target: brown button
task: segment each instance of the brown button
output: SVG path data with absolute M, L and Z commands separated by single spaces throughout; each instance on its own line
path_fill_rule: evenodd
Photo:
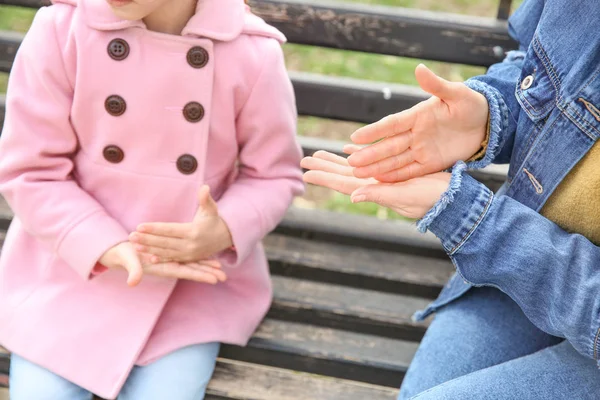
M 196 159 L 193 155 L 186 154 L 179 157 L 177 161 L 177 167 L 180 172 L 187 175 L 194 173 L 196 171 L 198 164 Z
M 120 96 L 116 95 L 111 95 L 106 99 L 105 103 L 105 107 L 108 113 L 114 116 L 119 116 L 126 112 L 126 103 L 124 99 Z
M 104 158 L 108 161 L 112 163 L 120 163 L 124 158 L 124 153 L 122 149 L 117 146 L 113 145 L 110 145 L 105 147 L 103 152 Z
M 204 117 L 204 108 L 200 103 L 196 102 L 190 102 L 185 106 L 183 110 L 183 114 L 186 120 L 193 123 L 198 122 Z
M 189 64 L 193 67 L 198 69 L 203 67 L 207 64 L 209 60 L 209 56 L 207 51 L 201 47 L 197 46 L 190 49 L 187 54 L 187 60 Z
M 129 54 L 130 49 L 128 44 L 125 40 L 121 39 L 113 39 L 109 44 L 107 49 L 110 57 L 115 60 L 120 61 L 126 59 Z

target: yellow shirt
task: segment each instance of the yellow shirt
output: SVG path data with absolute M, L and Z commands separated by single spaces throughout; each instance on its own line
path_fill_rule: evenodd
M 596 245 L 600 245 L 600 146 L 595 145 L 569 173 L 552 194 L 540 212 L 544 216 L 569 232 L 582 234 Z

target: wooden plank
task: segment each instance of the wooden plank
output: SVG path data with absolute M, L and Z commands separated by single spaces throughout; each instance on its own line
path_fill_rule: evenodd
M 417 343 L 343 331 L 303 324 L 266 319 L 254 335 L 247 347 L 222 346 L 221 357 L 294 370 L 398 388 L 417 349 Z
M 339 120 L 367 123 L 374 122 L 390 114 L 396 113 L 409 108 L 429 97 L 430 96 L 415 86 L 393 84 L 338 77 L 331 77 L 307 73 L 289 72 L 295 89 L 298 111 L 300 115 L 307 115 Z
M 321 210 L 306 209 L 291 207 L 288 211 L 284 219 L 275 230 L 278 233 L 313 240 L 317 242 L 335 243 L 364 248 L 404 253 L 435 258 L 447 259 L 447 255 L 436 237 L 432 233 L 421 234 L 415 228 L 413 223 L 402 221 L 382 220 L 369 216 L 340 213 Z
M 474 65 L 488 66 L 502 60 L 493 48 L 514 49 L 516 45 L 508 35 L 506 24 L 490 18 L 470 17 L 454 14 L 370 5 L 360 5 L 318 0 L 268 0 L 250 0 L 250 4 L 254 12 L 282 31 L 292 43 L 296 43 L 359 51 Z
M 332 400 L 340 399 L 351 400 L 391 400 L 398 394 L 396 389 L 294 371 L 253 364 L 227 359 L 219 359 L 207 392 L 206 400 L 304 400 L 309 399 Z M 8 399 L 8 389 L 0 389 L 0 400 Z
M 250 4 L 254 12 L 279 29 L 287 36 L 290 42 L 334 48 L 475 65 L 488 66 L 502 60 L 504 52 L 516 48 L 516 43 L 508 36 L 506 23 L 489 18 L 469 17 L 455 14 L 432 12 L 391 7 L 349 4 L 312 0 L 250 0 Z M 37 7 L 42 3 L 38 0 L 3 0 L 0 4 Z
M 264 242 L 272 274 L 359 288 L 392 293 L 401 293 L 422 297 L 435 298 L 454 271 L 451 261 L 439 259 L 371 249 L 367 251 L 363 248 L 315 241 L 276 234 L 270 234 Z
M 6 231 L 8 228 L 13 215 L 13 213 L 6 202 L 6 201 L 0 194 L 0 231 Z
M 511 11 L 512 4 L 512 0 L 500 0 L 498 9 L 497 18 L 500 20 L 506 20 L 509 18 Z
M 397 396 L 398 390 L 343 380 L 281 369 L 254 365 L 237 361 L 220 360 L 218 364 L 212 381 L 209 386 L 207 400 L 221 400 L 225 399 L 246 400 L 305 400 L 309 399 L 330 400 L 392 400 Z
M 271 318 L 304 323 L 361 333 L 411 341 L 420 341 L 429 323 L 414 322 L 411 317 L 415 312 L 426 307 L 430 300 L 411 296 L 397 295 L 324 283 L 274 276 L 272 278 L 274 289 L 274 299 L 269 314 Z

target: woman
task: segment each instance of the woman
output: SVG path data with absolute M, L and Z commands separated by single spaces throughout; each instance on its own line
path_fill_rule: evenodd
M 509 32 L 520 44 L 519 51 L 509 52 L 505 61 L 491 67 L 486 75 L 468 80 L 465 84 L 446 82 L 421 66 L 416 71 L 419 84 L 434 97 L 410 109 L 354 132 L 351 140 L 360 145 L 386 139 L 363 149 L 351 145 L 345 150 L 352 155 L 346 160 L 322 151 L 303 161 L 306 181 L 351 194 L 353 202 L 372 201 L 388 207 L 405 216 L 419 218 L 418 225 L 421 231 L 429 230 L 438 237 L 458 270 L 435 302 L 416 316 L 419 320 L 437 312 L 404 381 L 399 398 L 438 399 L 596 399 L 600 397 L 598 361 L 600 354 L 600 215 L 596 200 L 600 194 L 600 176 L 594 167 L 600 164 L 600 148 L 594 145 L 600 131 L 600 34 L 593 23 L 600 20 L 600 7 L 592 1 L 526 0 L 509 21 Z M 511 163 L 507 181 L 496 195 L 465 173 L 466 168 L 481 168 L 491 163 Z M 452 173 L 440 172 L 454 165 Z

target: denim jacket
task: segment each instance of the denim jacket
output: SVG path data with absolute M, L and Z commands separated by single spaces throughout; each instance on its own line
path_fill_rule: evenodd
M 509 21 L 509 33 L 519 44 L 519 49 L 508 53 L 504 61 L 491 67 L 486 75 L 473 78 L 466 82 L 468 86 L 486 96 L 490 110 L 490 138 L 485 158 L 467 165 L 461 162 L 454 167 L 450 187 L 438 203 L 418 224 L 421 230 L 429 229 L 440 239 L 457 270 L 436 301 L 414 317 L 419 320 L 463 294 L 473 286 L 493 286 L 509 295 L 537 327 L 549 334 L 565 338 L 582 354 L 596 360 L 600 360 L 600 248 L 581 235 L 567 232 L 541 215 L 539 211 L 561 181 L 594 144 L 600 135 L 600 6 L 593 0 L 526 0 Z M 480 168 L 492 163 L 510 163 L 507 181 L 496 195 L 464 172 L 465 168 Z

